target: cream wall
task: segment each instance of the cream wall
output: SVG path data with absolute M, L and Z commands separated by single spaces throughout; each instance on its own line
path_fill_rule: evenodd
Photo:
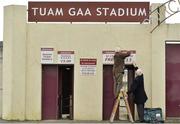
M 163 111 L 163 115 L 165 118 L 165 42 L 167 33 L 166 29 L 166 25 L 161 25 L 159 28 L 152 33 L 152 107 L 161 107 Z
M 40 52 L 40 47 L 53 47 L 55 51 L 54 54 L 54 63 L 57 64 L 57 51 L 62 50 L 75 50 L 74 79 L 74 120 L 102 120 L 102 102 L 103 84 L 102 79 L 103 75 L 102 68 L 102 50 L 114 50 L 114 48 L 118 46 L 123 49 L 132 50 L 136 50 L 137 56 L 137 64 L 143 69 L 145 77 L 145 88 L 149 98 L 145 107 L 161 107 L 163 110 L 163 115 L 165 118 L 165 48 L 165 40 L 180 40 L 180 24 L 175 24 L 171 25 L 161 24 L 151 35 L 150 31 L 157 22 L 152 22 L 152 25 L 148 24 L 144 24 L 140 25 L 136 24 L 71 24 L 43 23 L 27 23 L 26 16 L 26 6 L 5 6 L 4 23 L 4 34 L 3 69 L 3 87 L 2 118 L 6 120 L 41 120 L 41 75 Z M 97 59 L 97 69 L 96 76 L 80 76 L 80 70 L 79 59 L 85 57 Z
M 40 119 L 41 111 L 41 75 L 40 52 L 40 47 L 53 47 L 55 50 L 54 58 L 55 64 L 57 61 L 57 50 L 75 50 L 74 79 L 74 120 L 102 120 L 102 94 L 103 90 L 102 73 L 102 50 L 111 50 L 118 46 L 119 46 L 123 49 L 132 50 L 136 50 L 137 54 L 137 64 L 144 70 L 145 76 L 145 86 L 149 99 L 147 103 L 147 107 L 151 107 L 151 36 L 149 32 L 150 26 L 148 25 L 127 25 L 93 24 L 56 24 L 28 23 L 27 34 L 27 71 L 26 108 L 26 117 L 29 119 Z M 97 69 L 96 76 L 80 76 L 80 69 L 79 60 L 84 57 L 93 58 L 97 58 Z
M 163 110 L 163 116 L 165 119 L 166 111 L 166 106 L 165 102 L 166 98 L 166 88 L 165 65 L 165 42 L 168 41 L 180 41 L 180 34 L 179 36 L 180 28 L 180 24 L 176 24 L 166 25 L 164 24 L 160 26 L 152 33 L 152 107 L 161 107 Z
M 25 118 L 25 94 L 26 74 L 26 7 L 24 6 L 17 6 L 11 5 L 13 6 L 6 6 L 4 9 L 4 33 L 3 46 L 4 44 L 3 52 L 3 56 L 5 56 L 3 59 L 3 95 L 2 118 L 8 120 L 24 120 Z
M 150 34 L 151 25 L 147 24 L 142 25 L 136 24 L 71 24 L 39 23 L 26 23 L 26 6 L 5 6 L 4 43 L 4 53 L 3 68 L 3 119 L 10 120 L 15 119 L 25 120 L 23 119 L 32 120 L 41 120 L 41 75 L 40 52 L 40 47 L 53 47 L 55 51 L 54 54 L 54 63 L 57 63 L 57 51 L 62 50 L 75 50 L 74 79 L 74 120 L 102 120 L 102 102 L 103 84 L 102 80 L 103 76 L 102 67 L 102 50 L 114 50 L 117 46 L 127 50 L 136 50 L 137 56 L 137 64 L 143 69 L 145 77 L 145 87 L 149 99 L 145 107 L 149 107 L 158 105 L 163 106 L 163 97 L 160 102 L 154 92 L 158 90 L 153 82 L 156 78 L 163 83 L 163 77 L 156 77 L 161 71 L 156 69 L 161 69 L 162 66 L 156 65 L 157 63 L 150 58 L 155 58 L 159 57 L 155 55 L 157 51 L 156 48 L 155 41 L 162 41 L 164 35 L 153 33 L 155 34 Z M 97 58 L 97 69 L 96 76 L 80 76 L 80 70 L 79 59 L 84 57 L 93 58 Z M 152 98 L 158 103 L 152 102 Z M 153 68 L 153 72 L 160 72 L 158 73 L 151 73 Z M 160 45 L 161 51 L 163 50 Z M 161 62 L 164 60 L 162 57 Z M 154 64 L 152 69 L 152 63 Z M 162 92 L 161 95 L 165 95 Z
M 0 43 L 0 119 L 2 116 L 2 89 L 3 91 L 2 84 L 2 73 L 3 65 L 2 67 L 3 58 L 3 54 L 2 56 L 3 52 L 3 45 L 1 40 Z

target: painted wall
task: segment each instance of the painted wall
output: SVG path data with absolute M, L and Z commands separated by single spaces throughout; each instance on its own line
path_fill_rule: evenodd
M 70 24 L 48 23 L 26 23 L 26 6 L 5 6 L 4 23 L 4 36 L 3 83 L 3 119 L 10 120 L 25 120 L 23 119 L 32 120 L 41 120 L 41 77 L 40 48 L 43 47 L 54 47 L 54 63 L 57 63 L 57 51 L 64 50 L 71 50 L 75 51 L 74 78 L 74 120 L 102 120 L 102 102 L 103 84 L 102 80 L 103 76 L 102 67 L 102 50 L 113 50 L 118 46 L 123 49 L 130 50 L 136 50 L 137 56 L 137 63 L 143 70 L 145 77 L 145 88 L 149 99 L 146 104 L 146 107 L 162 107 L 165 115 L 165 40 L 172 39 L 180 40 L 180 37 L 178 33 L 180 29 L 180 25 L 162 25 L 151 34 L 152 25 L 148 24 L 138 25 L 140 24 Z M 79 60 L 84 57 L 89 58 L 97 58 L 97 69 L 96 76 L 80 76 L 80 69 Z
M 12 120 L 24 120 L 25 118 L 25 95 L 26 75 L 26 7 L 24 6 L 17 6 L 14 5 L 10 6 L 6 6 L 4 9 L 4 34 L 3 45 L 4 45 L 3 52 L 3 56 L 7 56 L 3 58 L 3 100 L 2 117 L 3 119 Z
M 145 86 L 149 99 L 146 106 L 151 107 L 151 36 L 149 32 L 150 28 L 150 25 L 139 25 L 101 24 L 58 24 L 36 23 L 26 23 L 26 8 L 23 6 L 7 6 L 5 9 L 5 21 L 4 44 L 5 51 L 4 56 L 8 56 L 4 58 L 3 83 L 4 92 L 3 97 L 3 119 L 18 119 L 41 120 L 41 75 L 40 52 L 40 47 L 52 47 L 55 49 L 54 60 L 56 64 L 57 60 L 57 50 L 75 50 L 74 87 L 74 120 L 102 120 L 102 93 L 103 89 L 102 74 L 102 50 L 112 50 L 118 46 L 123 49 L 132 50 L 136 50 L 137 54 L 137 64 L 143 69 L 145 76 Z M 97 69 L 96 76 L 80 76 L 80 70 L 79 59 L 84 57 L 97 58 Z M 21 60 L 17 60 L 16 58 L 21 58 Z M 22 27 L 18 25 L 23 24 Z M 14 30 L 18 28 L 20 30 Z
M 75 50 L 74 87 L 74 120 L 102 120 L 102 94 L 103 90 L 102 73 L 102 51 L 115 49 L 116 46 L 120 46 L 122 49 L 133 50 L 137 50 L 137 62 L 140 67 L 144 70 L 145 76 L 146 87 L 149 98 L 147 105 L 150 106 L 151 100 L 151 86 L 150 82 L 151 78 L 151 48 L 151 44 L 148 25 L 107 25 L 103 24 L 99 25 L 91 25 L 65 24 L 36 24 L 28 23 L 27 46 L 27 76 L 26 105 L 28 105 L 26 108 L 26 116 L 30 119 L 34 118 L 40 115 L 41 103 L 41 75 L 40 52 L 40 47 L 53 47 L 55 50 L 54 61 L 57 62 L 57 50 Z M 80 69 L 79 60 L 84 57 L 93 58 L 97 58 L 97 69 L 96 76 L 80 76 Z
M 2 116 L 2 89 L 3 91 L 2 84 L 2 72 L 3 68 L 2 64 L 3 60 L 3 46 L 0 45 L 0 119 Z M 1 41 L 0 44 L 2 43 Z
M 163 114 L 165 118 L 166 105 L 165 103 L 166 93 L 166 88 L 165 65 L 165 42 L 167 41 L 171 41 L 175 40 L 176 41 L 180 41 L 180 34 L 179 36 L 180 28 L 180 24 L 173 24 L 169 25 L 163 25 L 159 26 L 157 30 L 155 30 L 152 34 L 152 107 L 161 107 L 163 110 Z

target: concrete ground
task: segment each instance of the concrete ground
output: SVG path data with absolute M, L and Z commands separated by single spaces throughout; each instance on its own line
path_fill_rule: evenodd
M 110 122 L 108 121 L 84 121 L 70 120 L 49 120 L 35 121 L 12 121 L 0 120 L 0 123 L 13 123 L 28 124 L 53 124 L 57 123 L 66 124 L 72 123 L 77 124 L 75 123 L 80 124 L 78 123 L 87 124 L 91 123 L 94 124 L 110 124 Z M 114 122 L 113 123 L 113 124 L 120 123 L 127 123 L 132 124 L 128 121 L 116 121 Z
M 48 120 L 34 121 L 14 121 L 0 120 L 0 123 L 19 123 L 24 124 L 22 123 L 28 124 L 32 124 L 30 123 L 35 124 L 43 124 L 41 123 L 50 124 L 59 123 L 64 124 L 62 123 L 66 124 L 71 123 L 77 124 L 75 123 L 89 124 L 89 123 L 96 124 L 109 124 L 112 122 L 106 121 L 87 121 L 89 120 L 85 121 L 82 121 L 78 120 L 80 121 L 76 120 Z M 112 124 L 121 123 L 127 123 L 132 124 L 128 121 L 115 121 L 111 123 L 114 123 Z
M 33 121 L 14 121 L 0 120 L 0 124 L 7 123 L 11 124 L 12 123 L 28 124 L 53 124 L 57 123 L 66 124 L 72 123 L 77 124 L 75 123 L 80 124 L 78 123 L 87 124 L 91 123 L 94 124 L 111 124 L 111 122 L 107 121 L 86 121 L 70 120 L 49 120 Z M 175 119 L 171 120 L 166 120 L 165 123 L 167 123 L 180 124 L 180 119 Z M 132 124 L 131 122 L 127 121 L 116 121 L 112 122 L 112 124 L 116 124 L 120 123 L 124 124 L 122 123 Z M 136 123 L 135 121 L 135 124 L 139 124 L 141 123 Z

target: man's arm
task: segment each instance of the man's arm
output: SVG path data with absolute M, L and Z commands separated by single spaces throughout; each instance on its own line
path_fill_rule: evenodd
M 123 57 L 124 59 L 129 56 L 130 56 L 130 51 L 125 51 L 121 52 L 122 59 Z

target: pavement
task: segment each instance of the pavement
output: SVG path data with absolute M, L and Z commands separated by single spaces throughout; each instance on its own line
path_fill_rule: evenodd
M 19 121 L 15 120 L 10 121 L 4 120 L 0 120 L 0 124 L 7 123 L 12 124 L 10 123 L 14 123 L 18 124 L 16 123 L 20 124 L 18 123 L 23 124 L 53 124 L 57 123 L 64 124 L 74 123 L 74 124 L 78 123 L 77 124 L 81 123 L 82 124 L 90 124 L 88 123 L 95 124 L 112 124 L 110 123 L 115 124 L 120 124 L 118 123 L 127 124 L 132 124 L 131 122 L 127 121 L 116 121 L 112 122 L 106 121 L 93 121 L 91 120 L 87 121 L 89 120 L 84 121 L 80 120 L 49 120 L 33 121 L 25 121 L 27 120 L 23 121 Z M 174 119 L 172 120 L 166 120 L 165 123 L 168 123 L 172 124 L 170 123 L 176 124 L 180 124 L 180 119 Z M 136 123 L 135 121 L 135 124 L 139 124 L 141 123 Z
M 54 123 L 67 124 L 72 123 L 77 124 L 81 123 L 82 124 L 90 124 L 88 123 L 95 124 L 111 124 L 111 122 L 107 121 L 87 121 L 89 120 L 85 121 L 71 120 L 48 120 L 34 121 L 12 121 L 0 120 L 0 123 L 13 123 L 28 124 L 56 124 Z M 116 121 L 114 122 L 112 123 L 114 124 L 123 123 L 127 123 L 132 124 L 127 121 Z

